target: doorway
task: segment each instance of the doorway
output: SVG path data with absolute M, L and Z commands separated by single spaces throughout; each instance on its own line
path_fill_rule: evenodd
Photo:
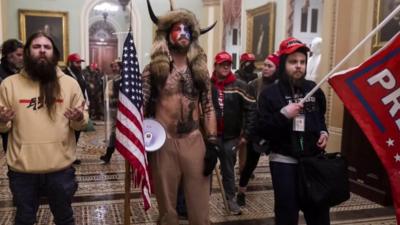
M 89 43 L 89 57 L 90 63 L 97 63 L 98 67 L 103 73 L 107 74 L 111 73 L 110 63 L 117 58 L 118 50 L 118 38 L 112 33 L 115 33 L 115 29 L 112 24 L 111 24 L 106 21 L 97 21 L 90 26 L 89 31 L 90 36 Z

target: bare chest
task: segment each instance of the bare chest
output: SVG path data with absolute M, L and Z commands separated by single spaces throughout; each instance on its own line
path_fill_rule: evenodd
M 186 72 L 182 72 L 182 73 L 174 71 L 169 75 L 166 81 L 165 85 L 161 91 L 161 93 L 167 96 L 176 95 L 182 95 L 182 96 L 192 100 L 197 99 L 199 95 L 199 93 L 196 87 L 195 86 L 194 81 L 191 75 L 187 70 Z

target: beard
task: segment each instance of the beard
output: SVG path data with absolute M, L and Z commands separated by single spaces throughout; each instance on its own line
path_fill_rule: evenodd
M 42 84 L 53 82 L 57 79 L 57 73 L 56 68 L 57 62 L 53 62 L 55 61 L 47 58 L 43 58 L 35 59 L 31 57 L 26 57 L 25 62 L 25 70 L 26 70 L 28 74 L 33 80 L 38 81 Z
M 290 83 L 292 84 L 294 88 L 302 89 L 303 84 L 305 79 L 304 75 L 303 77 L 302 77 L 299 79 L 297 79 L 289 78 Z
M 77 67 L 72 64 L 70 66 L 71 71 L 75 74 L 81 74 L 82 69 L 80 68 L 82 67 Z
M 57 76 L 57 62 L 55 58 L 50 59 L 46 58 L 42 58 L 36 59 L 29 57 L 25 57 L 25 69 L 28 75 L 35 81 L 39 81 L 40 93 L 40 98 L 44 99 L 44 102 L 47 107 L 48 114 L 52 119 L 52 112 L 54 112 L 55 105 L 57 97 L 59 97 L 60 93 L 60 87 Z
M 186 46 L 184 46 L 177 44 L 171 43 L 171 41 L 168 41 L 168 46 L 171 51 L 181 54 L 185 54 L 189 51 L 190 45 L 190 44 Z

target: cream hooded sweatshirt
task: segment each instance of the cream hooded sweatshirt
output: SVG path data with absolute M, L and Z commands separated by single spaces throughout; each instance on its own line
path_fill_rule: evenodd
M 86 127 L 88 120 L 88 116 L 87 109 L 84 110 L 84 119 L 78 122 L 67 119 L 64 114 L 68 108 L 73 108 L 81 106 L 84 99 L 78 84 L 72 77 L 66 75 L 57 67 L 57 76 L 59 80 L 61 89 L 61 96 L 56 102 L 56 109 L 52 120 L 49 116 L 46 107 L 39 98 L 39 83 L 33 80 L 23 71 L 19 74 L 13 75 L 5 79 L 0 86 L 0 105 L 15 110 L 15 117 L 8 123 L 0 123 L 0 132 L 9 131 L 6 157 L 9 168 L 15 171 L 27 173 L 45 173 L 57 171 L 69 167 L 75 159 L 76 143 L 74 134 L 74 130 L 80 130 Z

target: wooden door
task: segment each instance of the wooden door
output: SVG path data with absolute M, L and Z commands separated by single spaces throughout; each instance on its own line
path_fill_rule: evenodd
M 118 58 L 118 40 L 115 34 L 115 29 L 112 24 L 106 21 L 106 20 L 95 21 L 90 27 L 89 30 L 90 37 L 89 35 L 89 45 L 90 53 L 89 57 L 90 63 L 97 63 L 101 71 L 106 74 L 110 74 L 111 70 L 110 66 L 111 62 Z
M 105 44 L 100 45 L 96 42 L 94 41 L 90 43 L 90 63 L 94 62 L 98 64 L 100 70 L 106 74 L 110 74 L 112 72 L 110 67 L 110 63 L 114 60 L 118 58 L 117 53 L 118 52 L 117 47 L 118 46 L 116 40 L 115 41 L 109 42 L 105 42 Z
M 392 203 L 391 197 L 390 184 L 385 170 L 382 164 L 368 140 L 358 125 L 347 110 L 345 110 L 344 117 L 342 144 L 342 152 L 347 158 L 349 166 L 349 174 L 351 187 L 351 191 L 373 201 L 383 205 L 388 205 Z

